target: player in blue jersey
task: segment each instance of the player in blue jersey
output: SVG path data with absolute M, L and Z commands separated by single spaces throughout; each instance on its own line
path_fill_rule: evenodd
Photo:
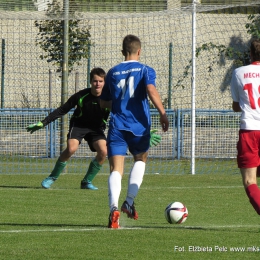
M 67 137 L 67 147 L 60 155 L 50 175 L 43 180 L 41 184 L 43 188 L 49 189 L 53 183 L 57 180 L 63 170 L 66 166 L 69 159 L 77 150 L 82 140 L 83 139 L 88 142 L 89 147 L 92 152 L 96 152 L 96 155 L 90 163 L 89 167 L 86 174 L 81 182 L 81 189 L 97 190 L 98 188 L 92 184 L 94 178 L 101 168 L 106 159 L 107 154 L 106 139 L 104 132 L 106 125 L 106 121 L 109 115 L 109 110 L 100 108 L 99 99 L 103 88 L 106 72 L 101 68 L 93 68 L 90 73 L 91 88 L 86 88 L 72 95 L 65 104 L 56 109 L 40 122 L 28 126 L 26 131 L 32 133 L 40 129 L 64 115 L 68 113 L 71 109 L 75 108 L 75 110 L 72 117 L 71 116 L 69 131 Z
M 164 132 L 168 130 L 169 122 L 164 108 L 159 95 L 155 87 L 156 73 L 154 69 L 139 62 L 141 50 L 141 43 L 138 37 L 134 35 L 128 35 L 123 39 L 122 53 L 126 60 L 109 70 L 106 77 L 105 84 L 100 99 L 100 103 L 101 107 L 111 109 L 108 134 L 107 138 L 108 156 L 110 167 L 110 175 L 108 180 L 109 192 L 109 204 L 110 210 L 108 228 L 119 228 L 119 222 L 120 212 L 118 208 L 118 203 L 121 190 L 121 181 L 124 170 L 124 159 L 128 149 L 134 157 L 134 164 L 129 176 L 128 189 L 126 198 L 121 207 L 121 211 L 127 214 L 129 218 L 137 219 L 138 215 L 134 205 L 134 201 L 142 182 L 148 154 L 150 135 L 151 118 L 148 97 L 159 112 L 161 125 Z

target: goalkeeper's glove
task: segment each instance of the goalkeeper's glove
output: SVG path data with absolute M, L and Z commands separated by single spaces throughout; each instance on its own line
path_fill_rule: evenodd
M 29 131 L 31 134 L 36 131 L 44 127 L 43 123 L 39 121 L 38 123 L 29 125 L 26 129 L 28 133 Z
M 157 146 L 161 141 L 161 136 L 157 134 L 154 134 L 159 130 L 153 129 L 155 130 L 151 130 L 150 133 L 150 147 Z

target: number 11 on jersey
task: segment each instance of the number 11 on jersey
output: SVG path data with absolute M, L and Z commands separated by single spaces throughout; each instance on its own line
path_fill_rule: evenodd
M 126 83 L 126 79 L 121 79 L 119 83 L 118 82 L 117 87 L 122 89 L 122 94 L 121 99 L 124 99 L 125 97 L 125 95 L 127 87 L 129 88 L 129 92 L 130 98 L 133 98 L 134 96 L 134 77 L 132 76 L 131 75 L 127 81 Z

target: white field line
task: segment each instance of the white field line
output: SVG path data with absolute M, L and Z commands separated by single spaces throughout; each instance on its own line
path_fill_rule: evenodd
M 113 231 L 116 229 L 102 228 L 62 228 L 60 229 L 39 229 L 31 230 L 33 229 L 23 230 L 19 229 L 9 230 L 0 230 L 0 233 L 32 233 L 51 232 L 82 232 L 101 231 L 105 231 L 105 230 L 109 231 Z M 173 228 L 188 229 L 204 229 L 202 230 L 210 229 L 223 229 L 227 228 L 229 229 L 233 229 L 244 228 L 242 229 L 249 228 L 260 228 L 260 225 L 216 225 L 196 226 L 187 226 L 175 225 L 171 227 Z M 122 227 L 120 228 L 115 230 L 145 230 L 158 229 L 155 227 Z
M 227 189 L 240 188 L 244 187 L 242 185 L 238 185 L 236 186 L 181 186 L 183 187 L 177 186 L 164 186 L 160 187 L 156 186 L 150 187 L 142 187 L 139 189 L 148 189 L 152 190 L 157 189 Z

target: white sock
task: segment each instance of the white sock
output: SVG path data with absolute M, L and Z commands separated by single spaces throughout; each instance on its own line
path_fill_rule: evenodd
M 113 171 L 110 175 L 108 181 L 108 186 L 109 206 L 111 211 L 113 207 L 117 207 L 118 209 L 118 204 L 119 198 L 121 191 L 121 183 L 122 177 L 118 171 Z
M 130 173 L 128 185 L 128 188 L 126 200 L 130 206 L 132 205 L 134 200 L 137 195 L 139 189 L 142 183 L 145 170 L 145 163 L 141 161 L 136 161 Z

